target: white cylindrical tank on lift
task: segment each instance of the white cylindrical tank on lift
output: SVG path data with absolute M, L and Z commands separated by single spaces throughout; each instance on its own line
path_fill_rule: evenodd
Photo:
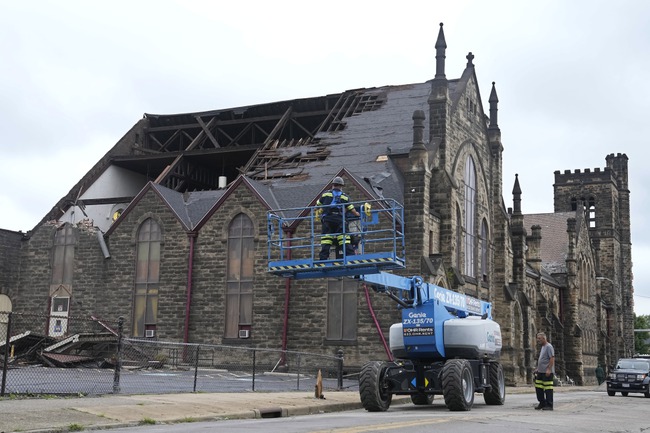
M 218 187 L 219 189 L 223 189 L 226 188 L 227 184 L 227 180 L 226 176 L 219 176 L 218 179 Z
M 502 346 L 502 339 L 499 324 L 493 320 L 487 319 L 483 319 L 477 316 L 471 316 L 461 319 L 452 319 L 445 321 L 443 325 L 444 331 L 444 344 L 446 357 L 458 357 L 470 359 L 478 359 L 486 356 L 490 358 L 499 357 Z
M 499 324 L 493 320 L 481 318 L 477 316 L 471 316 L 461 319 L 451 319 L 444 322 L 443 327 L 444 331 L 443 336 L 445 356 L 451 358 L 479 359 L 484 357 L 495 358 L 499 356 L 502 346 L 502 339 Z M 402 323 L 395 323 L 390 327 L 389 336 L 389 348 L 396 358 L 408 359 L 408 352 L 404 344 Z M 423 336 L 418 338 L 430 340 L 431 336 Z

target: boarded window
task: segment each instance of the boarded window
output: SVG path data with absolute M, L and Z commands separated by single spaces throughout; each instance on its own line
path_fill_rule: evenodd
M 356 341 L 357 335 L 357 296 L 358 286 L 356 280 L 344 278 L 345 279 L 328 279 L 328 297 L 327 326 L 326 339 L 331 340 Z

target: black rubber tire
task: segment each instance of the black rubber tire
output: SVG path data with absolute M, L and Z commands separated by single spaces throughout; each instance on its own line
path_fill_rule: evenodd
M 646 391 L 644 394 L 645 399 L 646 398 L 650 398 L 650 391 Z
M 474 382 L 472 370 L 470 364 L 467 360 L 459 359 L 453 359 L 447 361 L 444 365 L 442 371 L 442 384 L 445 403 L 448 409 L 452 411 L 467 411 L 471 410 L 474 400 Z
M 379 412 L 388 410 L 392 400 L 392 395 L 383 385 L 383 378 L 388 365 L 387 363 L 380 361 L 372 361 L 365 364 L 360 371 L 359 380 L 359 392 L 362 405 L 368 412 Z
M 497 362 L 492 362 L 489 364 L 488 379 L 488 383 L 491 387 L 485 390 L 484 395 L 484 400 L 487 405 L 503 405 L 505 401 L 506 393 L 504 373 L 501 364 Z
M 430 405 L 433 403 L 435 395 L 433 394 L 412 394 L 410 397 L 413 404 L 418 406 L 425 405 Z
M 628 392 L 621 392 L 621 394 L 623 397 L 627 397 L 628 396 Z
M 616 393 L 613 391 L 607 391 L 608 396 L 613 397 L 611 396 L 615 396 Z

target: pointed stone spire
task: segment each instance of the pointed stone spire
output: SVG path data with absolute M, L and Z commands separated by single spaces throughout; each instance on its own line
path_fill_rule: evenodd
M 513 211 L 513 215 L 521 215 L 521 195 L 522 193 L 518 179 L 518 174 L 515 174 L 515 181 L 512 193 L 513 195 L 513 204 L 514 208 Z
M 446 42 L 444 36 L 443 27 L 443 23 L 440 23 L 440 27 L 437 40 L 435 45 L 436 51 L 436 72 L 435 79 L 446 79 L 445 70 L 445 60 L 446 56 L 445 51 L 447 47 Z
M 498 129 L 497 115 L 498 109 L 498 103 L 499 101 L 497 95 L 495 86 L 495 82 L 492 82 L 492 89 L 489 98 L 489 102 L 490 122 L 489 129 Z

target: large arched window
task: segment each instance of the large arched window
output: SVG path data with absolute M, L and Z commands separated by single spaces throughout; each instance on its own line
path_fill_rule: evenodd
M 138 231 L 136 246 L 136 263 L 132 336 L 137 337 L 151 337 L 155 336 L 157 321 L 158 301 L 160 274 L 160 266 L 162 234 L 159 224 L 154 220 L 150 218 L 142 223 Z
M 476 177 L 475 168 L 473 160 L 470 155 L 466 160 L 464 177 L 465 197 L 464 206 L 465 204 L 464 225 L 465 232 L 464 247 L 465 253 L 464 272 L 466 276 L 475 277 L 475 260 L 476 230 L 475 226 L 476 204 Z
M 226 305 L 225 338 L 231 338 L 248 337 L 252 324 L 253 298 L 254 254 L 254 228 L 252 220 L 245 214 L 239 213 L 232 221 L 229 227 L 228 238 L 226 296 Z

